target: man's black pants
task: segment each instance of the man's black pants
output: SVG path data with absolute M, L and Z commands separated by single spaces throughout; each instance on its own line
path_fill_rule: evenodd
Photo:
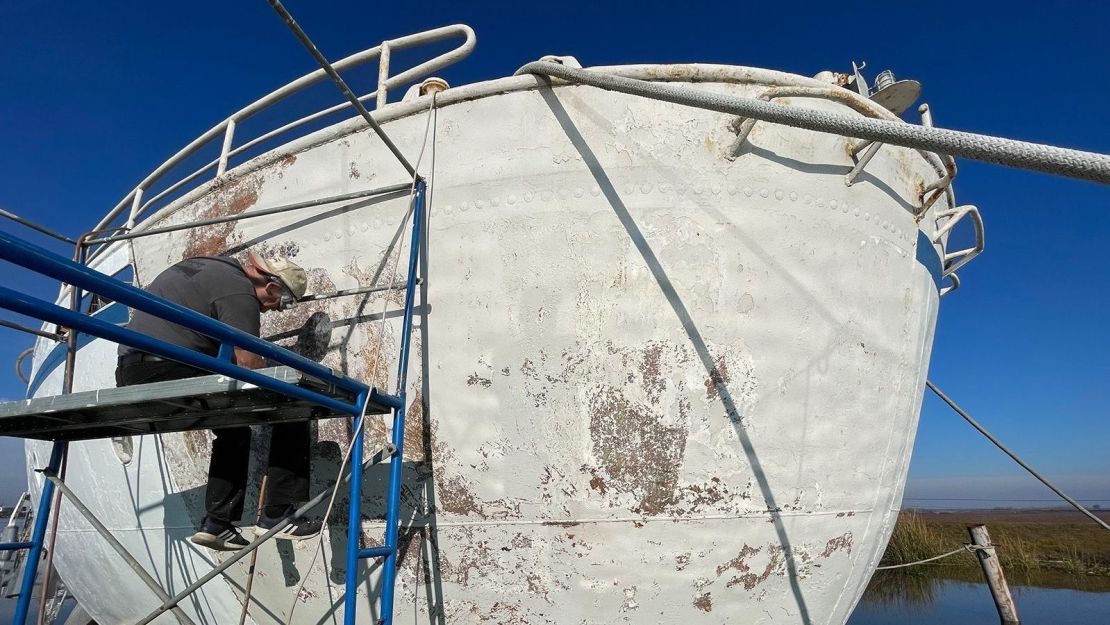
M 205 503 L 208 519 L 222 523 L 234 523 L 243 515 L 244 498 L 248 477 L 251 431 L 248 426 L 213 429 L 214 434 Z M 271 515 L 280 514 L 280 510 L 291 504 L 301 504 L 308 500 L 310 457 L 310 431 L 308 421 L 273 425 L 272 432 L 267 485 L 265 497 L 266 507 Z M 172 361 L 142 361 L 120 365 L 116 371 L 117 386 L 124 386 L 207 375 L 209 373 Z

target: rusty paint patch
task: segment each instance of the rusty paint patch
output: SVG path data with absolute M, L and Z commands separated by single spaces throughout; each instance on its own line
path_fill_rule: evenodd
M 357 179 L 361 178 L 361 174 L 358 168 L 356 163 L 352 161 L 349 164 L 349 177 L 352 179 Z
M 206 456 L 209 452 L 209 434 L 205 431 L 200 431 L 195 430 L 182 433 L 185 445 L 191 456 L 198 457 Z
M 705 612 L 709 612 L 712 611 L 712 604 L 711 593 L 704 593 L 695 598 L 693 602 L 693 606 Z
M 606 493 L 608 489 L 606 485 L 604 480 L 599 476 L 595 474 L 590 480 L 589 484 L 591 488 L 602 494 Z
M 658 404 L 661 394 L 666 386 L 666 378 L 663 373 L 661 363 L 664 346 L 659 343 L 651 343 L 644 349 L 639 369 L 642 377 L 643 388 L 651 404 Z
M 481 377 L 476 372 L 471 374 L 468 378 L 467 383 L 468 386 L 480 385 L 484 388 L 489 388 L 492 384 L 492 380 L 488 378 Z
M 616 492 L 631 493 L 639 500 L 632 512 L 647 514 L 659 514 L 675 502 L 679 468 L 684 458 L 687 434 L 683 427 L 665 425 L 660 416 L 654 413 L 646 406 L 637 404 L 622 396 L 617 389 L 602 385 L 592 393 L 589 399 L 590 422 L 589 426 L 593 453 L 607 477 L 606 484 Z
M 840 536 L 828 540 L 824 549 L 819 555 L 819 557 L 826 558 L 830 557 L 836 551 L 844 550 L 851 554 L 853 543 L 853 534 L 849 531 Z
M 574 527 L 580 525 L 581 523 L 577 521 L 543 521 L 541 525 L 548 526 L 554 526 L 566 528 Z
M 729 374 L 725 360 L 723 356 L 717 358 L 713 369 L 705 382 L 706 392 L 706 399 L 711 400 L 717 399 L 719 395 L 720 387 L 726 385 L 730 382 Z
M 783 555 L 784 551 L 781 546 L 773 545 L 768 547 L 769 560 L 764 569 L 761 573 L 752 572 L 751 567 L 746 563 L 746 558 L 758 554 L 763 548 L 744 545 L 736 557 L 729 561 L 717 567 L 716 571 L 718 578 L 730 569 L 738 571 L 738 575 L 734 574 L 730 580 L 725 585 L 730 588 L 737 585 L 743 585 L 746 590 L 751 590 L 766 580 L 773 573 L 785 564 Z
M 690 553 L 685 553 L 679 555 L 675 557 L 676 566 L 675 570 L 680 571 L 684 570 L 690 563 Z
M 439 481 L 437 492 L 438 500 L 438 507 L 445 512 L 461 515 L 477 515 L 481 509 L 474 494 L 465 480 L 460 476 L 455 476 Z
M 217 187 L 215 191 L 208 196 L 209 204 L 204 208 L 199 210 L 189 220 L 204 220 L 237 215 L 247 210 L 257 202 L 263 178 L 256 176 L 233 180 L 230 184 Z M 237 225 L 234 221 L 205 227 L 188 229 L 185 235 L 186 244 L 182 258 L 189 258 L 199 256 L 215 256 L 223 254 L 240 239 L 236 231 Z

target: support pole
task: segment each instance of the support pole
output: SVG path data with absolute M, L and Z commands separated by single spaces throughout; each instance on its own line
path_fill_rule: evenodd
M 50 508 L 54 492 L 54 483 L 49 480 L 44 480 L 38 506 L 35 512 L 34 526 L 30 542 L 31 546 L 28 552 L 20 592 L 12 622 L 13 625 L 25 625 L 30 605 L 31 597 L 37 576 L 39 561 L 42 555 Z M 47 470 L 53 473 L 57 472 L 60 466 L 63 455 L 68 445 L 64 442 L 54 442 Z
M 400 406 L 395 409 L 392 432 L 392 443 L 397 450 L 392 458 L 388 490 L 385 544 L 392 549 L 385 557 L 383 565 L 380 621 L 384 625 L 392 625 L 395 586 L 399 545 L 399 515 L 401 484 L 403 470 L 403 451 L 404 429 L 407 403 L 406 398 L 407 377 L 417 273 L 423 231 L 425 210 L 426 182 L 421 177 L 416 183 L 410 251 L 404 312 L 395 396 L 401 399 Z
M 363 445 L 365 429 L 360 419 L 356 416 L 353 423 L 357 429 L 353 437 L 350 463 L 352 468 L 349 489 L 349 505 L 344 606 L 344 625 L 354 625 L 355 621 L 359 562 L 358 554 L 361 535 L 361 488 L 363 476 Z M 364 407 L 367 398 L 365 393 L 358 398 L 359 409 Z
M 975 525 L 968 528 L 969 533 L 973 544 L 978 547 L 975 551 L 996 606 L 1002 625 L 1020 625 L 1016 607 L 1010 592 L 1001 566 L 985 525 Z

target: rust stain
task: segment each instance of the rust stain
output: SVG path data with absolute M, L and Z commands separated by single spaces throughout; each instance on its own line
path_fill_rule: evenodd
M 205 208 L 198 210 L 191 220 L 204 220 L 237 215 L 252 207 L 257 201 L 263 178 L 255 176 L 234 180 L 228 184 L 219 186 L 208 197 L 209 203 Z M 186 230 L 186 244 L 183 258 L 202 256 L 215 256 L 225 253 L 231 245 L 238 242 L 235 221 Z
M 541 525 L 548 526 L 554 526 L 566 528 L 574 527 L 580 525 L 581 523 L 577 521 L 543 521 Z
M 853 534 L 849 531 L 840 536 L 832 538 L 828 540 L 824 549 L 819 555 L 819 557 L 826 558 L 830 557 L 833 553 L 840 550 L 844 550 L 851 554 L 853 543 Z
M 191 456 L 197 457 L 206 455 L 209 451 L 209 440 L 207 432 L 194 430 L 195 431 L 187 431 L 182 433 L 185 444 Z
M 743 585 L 746 590 L 751 590 L 767 579 L 773 573 L 785 563 L 782 547 L 773 545 L 768 548 L 769 560 L 764 570 L 759 574 L 752 572 L 751 567 L 746 563 L 746 558 L 758 554 L 763 548 L 744 545 L 736 557 L 729 561 L 717 567 L 716 571 L 718 578 L 731 568 L 738 571 L 740 575 L 734 575 L 725 585 L 730 588 L 736 585 Z
M 589 396 L 590 431 L 593 454 L 608 477 L 607 486 L 616 492 L 633 493 L 640 501 L 631 511 L 644 514 L 658 514 L 675 502 L 679 468 L 683 461 L 686 444 L 686 431 L 680 427 L 665 425 L 660 417 L 644 405 L 637 405 L 621 395 L 617 389 L 602 385 Z
M 352 179 L 357 179 L 361 178 L 361 174 L 355 162 L 351 161 L 349 165 L 349 177 Z
M 643 352 L 640 367 L 643 383 L 643 388 L 651 404 L 658 404 L 660 396 L 666 385 L 666 379 L 662 371 L 661 360 L 664 346 L 659 343 L 651 343 Z
M 709 612 L 712 611 L 712 604 L 711 593 L 704 593 L 695 598 L 692 605 L 705 612 Z
M 475 495 L 470 489 L 465 479 L 460 476 L 454 476 L 448 479 L 440 480 L 437 491 L 438 499 L 438 507 L 445 512 L 461 515 L 477 515 L 482 510 Z
M 296 154 L 288 154 L 280 159 L 280 165 L 287 168 L 296 162 L 297 158 Z
M 595 474 L 590 480 L 589 484 L 591 488 L 597 491 L 602 494 L 606 493 L 608 489 L 607 488 L 604 480 L 599 476 Z
M 705 381 L 706 393 L 706 399 L 711 400 L 717 399 L 719 395 L 720 386 L 726 385 L 730 382 L 730 378 L 724 357 L 721 356 L 716 359 L 715 365 L 709 376 Z
M 489 388 L 492 383 L 491 379 L 482 377 L 475 372 L 471 374 L 468 378 L 467 383 L 468 386 L 480 385 L 484 388 Z

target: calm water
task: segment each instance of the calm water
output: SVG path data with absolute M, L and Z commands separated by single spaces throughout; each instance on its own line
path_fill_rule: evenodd
M 919 579 L 894 579 L 881 584 L 884 588 L 877 593 L 870 589 L 848 622 L 849 625 L 997 625 L 999 618 L 986 584 L 930 578 Z M 1030 586 L 1010 586 L 1022 625 L 1110 625 L 1110 592 L 1092 592 L 1058 588 L 1046 588 Z
M 885 584 L 882 593 L 869 592 L 848 621 L 848 625 L 996 625 L 999 621 L 986 584 L 917 577 L 900 590 L 897 578 Z M 1110 592 L 1089 592 L 1066 589 L 1013 586 L 1012 590 L 1023 625 L 1110 625 Z M 11 623 L 15 601 L 11 599 L 0 599 L 0 625 Z M 57 622 L 62 624 L 73 605 L 67 601 Z M 33 615 L 37 612 L 37 596 L 32 603 L 32 616 L 27 622 L 34 623 Z M 922 582 L 926 583 L 927 590 L 923 593 Z

